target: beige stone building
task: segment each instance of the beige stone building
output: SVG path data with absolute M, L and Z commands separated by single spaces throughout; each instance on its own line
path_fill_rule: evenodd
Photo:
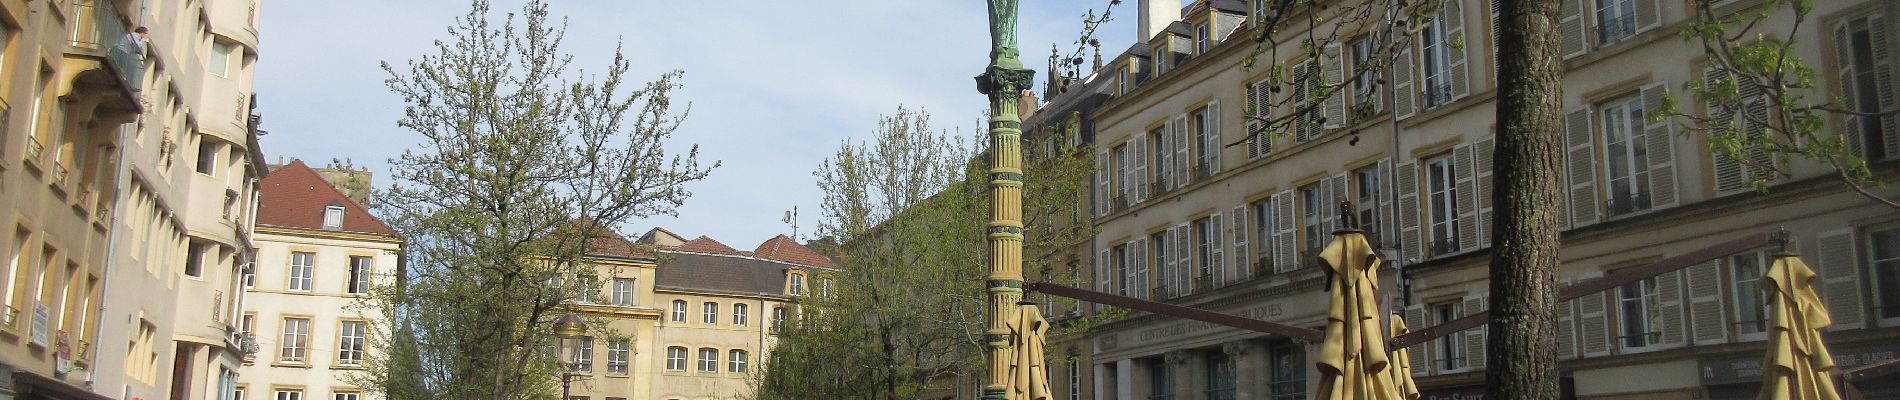
M 1297 48 L 1304 26 L 1281 30 L 1278 51 L 1267 51 L 1251 70 L 1240 65 L 1256 46 L 1246 25 L 1258 2 L 1205 0 L 1183 3 L 1140 1 L 1140 44 L 1110 62 L 1115 96 L 1091 115 L 1101 170 L 1096 185 L 1097 235 L 1091 283 L 1098 290 L 1313 328 L 1324 325 L 1323 276 L 1312 257 L 1338 225 L 1337 202 L 1351 200 L 1381 247 L 1405 269 L 1389 272 L 1381 288 L 1414 327 L 1437 324 L 1482 310 L 1486 303 L 1495 91 L 1492 5 L 1472 0 L 1452 0 L 1403 47 L 1389 76 L 1359 78 L 1344 74 L 1379 57 L 1360 32 L 1349 32 L 1314 60 Z M 1741 163 L 1712 154 L 1703 136 L 1689 134 L 1680 121 L 1651 122 L 1642 117 L 1674 96 L 1688 113 L 1709 112 L 1691 101 L 1684 84 L 1706 79 L 1700 44 L 1682 42 L 1677 33 L 1694 12 L 1687 1 L 1591 0 L 1564 3 L 1565 202 L 1561 277 L 1570 282 L 1600 277 L 1745 236 L 1787 227 L 1803 258 L 1820 273 L 1819 286 L 1836 323 L 1827 336 L 1843 369 L 1895 359 L 1900 352 L 1900 214 L 1842 188 L 1829 169 L 1801 160 L 1785 164 L 1795 176 L 1777 178 L 1768 194 L 1749 190 Z M 1565 399 L 1752 399 L 1763 346 L 1762 293 L 1755 288 L 1770 249 L 1757 249 L 1564 303 L 1559 313 Z M 1089 339 L 1092 376 L 1083 399 L 1303 399 L 1317 382 L 1311 343 L 1139 312 L 1098 326 Z M 1895 2 L 1821 1 L 1797 35 L 1798 53 L 1821 73 L 1813 98 L 1843 97 L 1859 110 L 1892 110 L 1895 103 Z M 1413 348 L 1411 363 L 1427 399 L 1469 398 L 1483 392 L 1484 331 L 1475 328 Z M 1874 161 L 1876 175 L 1892 180 L 1900 154 L 1900 124 L 1888 119 L 1827 120 L 1828 128 L 1847 133 L 1859 155 Z M 1276 65 L 1295 77 L 1319 73 L 1344 86 L 1285 135 L 1259 136 L 1248 112 L 1286 118 L 1317 85 L 1270 86 L 1266 77 Z M 1871 399 L 1900 396 L 1891 383 L 1862 388 Z M 1719 1 L 1714 12 L 1735 12 L 1759 1 Z M 1890 185 L 1875 192 L 1891 200 L 1900 194 Z M 1785 31 L 1788 17 L 1771 23 Z
M 372 336 L 390 333 L 389 326 L 380 322 L 384 311 L 368 300 L 373 288 L 391 283 L 398 274 L 402 240 L 393 230 L 301 161 L 294 161 L 266 175 L 260 185 L 256 264 L 244 283 L 247 295 L 237 329 L 259 349 L 245 355 L 231 399 L 303 399 L 366 400 L 375 397 L 355 385 L 351 375 L 361 373 L 370 354 L 378 351 Z

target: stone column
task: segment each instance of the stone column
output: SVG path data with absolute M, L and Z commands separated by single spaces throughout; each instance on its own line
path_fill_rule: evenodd
M 1133 359 L 1124 359 L 1116 361 L 1116 385 L 1115 389 L 1116 399 L 1124 399 L 1129 397 L 1133 392 L 1133 385 L 1135 381 L 1133 374 L 1135 369 Z
M 990 299 L 987 330 L 988 372 L 982 398 L 986 400 L 1003 400 L 1007 395 L 1006 386 L 1014 352 L 1012 332 L 1007 326 L 1022 296 L 1022 199 L 1023 177 L 1021 167 L 1019 102 L 1022 92 L 1033 85 L 1033 71 L 1021 67 L 1016 41 L 1017 0 L 989 0 L 988 7 L 992 40 L 991 63 L 982 75 L 976 77 L 978 90 L 989 97 L 992 112 L 989 125 L 991 167 L 989 171 L 992 206 L 987 232 L 990 266 L 986 293 Z
M 1177 350 L 1166 353 L 1165 361 L 1169 369 L 1176 400 L 1200 399 L 1203 395 L 1205 376 L 1205 368 L 1202 356 L 1191 350 Z
M 1266 352 L 1264 346 L 1259 340 L 1249 339 L 1242 339 L 1223 344 L 1222 350 L 1232 359 L 1236 366 L 1236 398 L 1240 400 L 1266 399 L 1268 382 Z
M 1095 400 L 1113 400 L 1117 398 L 1114 393 L 1113 378 L 1113 371 L 1108 364 L 1093 364 L 1092 369 L 1093 371 L 1091 383 L 1092 387 L 1092 394 L 1091 398 Z

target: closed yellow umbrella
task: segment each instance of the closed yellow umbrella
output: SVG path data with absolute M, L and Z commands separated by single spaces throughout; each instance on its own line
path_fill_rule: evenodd
M 1320 255 L 1328 270 L 1329 307 L 1325 337 L 1318 366 L 1322 375 L 1316 399 L 1363 400 L 1403 400 L 1388 370 L 1391 364 L 1385 343 L 1387 336 L 1378 324 L 1377 299 L 1377 270 L 1382 264 L 1361 232 L 1354 230 L 1339 231 Z
M 1758 398 L 1762 400 L 1837 400 L 1841 399 L 1828 374 L 1835 366 L 1818 330 L 1831 325 L 1830 317 L 1812 285 L 1817 274 L 1791 253 L 1778 256 L 1760 284 L 1771 293 L 1774 310 L 1767 354 L 1764 361 L 1762 392 Z
M 1048 325 L 1037 306 L 1032 303 L 1019 304 L 1015 319 L 1010 320 L 1009 327 L 1014 335 L 1015 341 L 1011 347 L 1015 351 L 1009 377 L 1011 381 L 1007 388 L 1006 398 L 1012 400 L 1049 400 L 1052 396 L 1048 387 L 1046 365 L 1044 360 L 1046 337 Z
M 1401 362 L 1389 363 L 1385 371 L 1387 378 L 1393 385 L 1400 398 L 1406 400 L 1415 400 L 1421 397 L 1413 378 L 1409 363 L 1402 360 L 1409 360 L 1409 349 L 1402 347 L 1391 349 L 1389 360 L 1401 360 Z M 1394 312 L 1390 317 L 1390 327 L 1389 334 L 1394 337 L 1410 333 L 1409 328 L 1401 315 Z

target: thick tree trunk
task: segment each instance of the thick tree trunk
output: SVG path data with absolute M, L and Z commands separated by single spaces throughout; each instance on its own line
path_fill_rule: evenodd
M 1561 133 L 1563 63 L 1559 48 L 1560 33 L 1557 29 L 1559 0 L 1502 1 L 1503 22 L 1499 50 L 1499 90 L 1497 110 L 1500 126 L 1496 141 L 1496 189 L 1494 196 L 1497 214 L 1490 269 L 1490 321 L 1487 337 L 1487 398 L 1501 400 L 1556 400 L 1559 394 L 1556 349 L 1556 276 L 1562 219 Z

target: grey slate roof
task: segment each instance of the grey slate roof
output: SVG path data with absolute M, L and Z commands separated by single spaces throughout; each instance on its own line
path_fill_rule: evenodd
M 799 267 L 779 262 L 739 256 L 674 252 L 662 250 L 659 256 L 655 283 L 657 288 L 784 297 L 785 269 Z

